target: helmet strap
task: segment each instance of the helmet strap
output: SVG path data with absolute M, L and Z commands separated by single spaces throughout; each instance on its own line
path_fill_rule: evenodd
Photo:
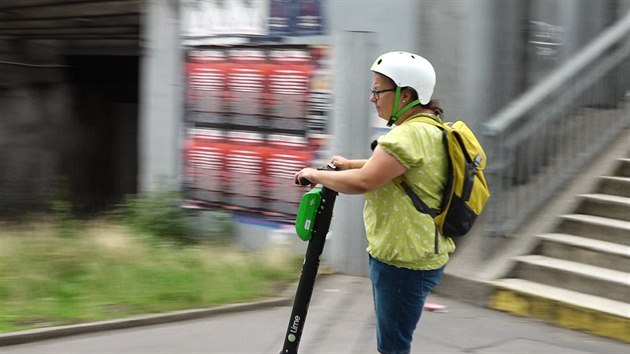
M 397 102 L 399 101 L 401 91 L 401 87 L 397 85 L 396 92 L 394 102 L 395 102 L 391 116 L 387 123 L 387 127 L 391 127 L 392 124 L 396 122 L 399 117 L 413 107 L 420 104 L 419 98 L 411 102 L 405 106 L 399 111 L 398 110 L 398 106 Z

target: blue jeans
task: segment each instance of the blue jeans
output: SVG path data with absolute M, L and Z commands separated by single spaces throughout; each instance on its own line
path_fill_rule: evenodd
M 383 354 L 406 354 L 410 353 L 411 344 L 413 333 L 420 318 L 426 297 L 442 277 L 445 266 L 434 270 L 412 270 L 389 265 L 370 257 L 370 277 L 372 284 L 376 318 L 377 350 Z

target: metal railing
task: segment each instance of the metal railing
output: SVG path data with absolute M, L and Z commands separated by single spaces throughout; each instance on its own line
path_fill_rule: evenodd
M 538 209 L 565 183 L 576 174 L 619 133 L 630 124 L 630 11 L 621 20 L 606 30 L 558 70 L 493 116 L 483 127 L 484 143 L 488 160 L 487 175 L 492 194 L 485 217 L 485 233 L 491 236 L 509 236 Z

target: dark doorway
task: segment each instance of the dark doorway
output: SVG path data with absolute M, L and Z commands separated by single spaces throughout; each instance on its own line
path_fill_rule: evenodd
M 99 212 L 123 200 L 125 195 L 137 192 L 138 152 L 137 148 L 138 126 L 138 102 L 139 58 L 132 56 L 69 56 L 67 60 L 73 99 L 71 123 L 73 127 L 64 156 L 64 174 L 67 178 L 68 197 L 78 213 Z

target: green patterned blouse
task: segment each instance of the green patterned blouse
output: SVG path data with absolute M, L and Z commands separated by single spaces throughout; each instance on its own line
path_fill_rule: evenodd
M 440 235 L 438 241 L 438 253 L 435 252 L 435 224 L 430 216 L 417 211 L 399 183 L 404 179 L 419 197 L 432 208 L 438 208 L 443 190 L 446 183 L 446 174 L 448 162 L 442 139 L 442 133 L 439 128 L 413 120 L 413 116 L 378 139 L 378 145 L 399 161 L 408 170 L 405 174 L 378 189 L 365 194 L 364 219 L 368 244 L 367 251 L 373 257 L 390 265 L 417 270 L 437 269 L 447 263 L 450 254 L 455 250 L 455 245 L 451 239 Z

